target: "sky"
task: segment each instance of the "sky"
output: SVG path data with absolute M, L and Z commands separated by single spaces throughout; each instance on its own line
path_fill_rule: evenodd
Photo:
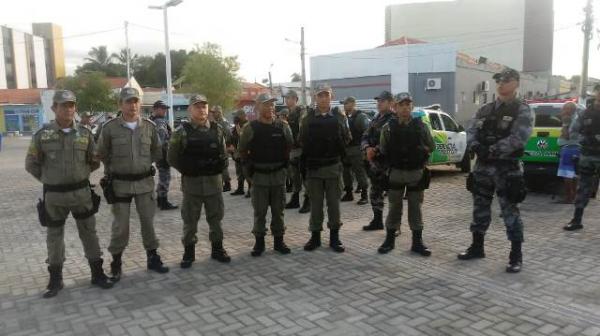
M 288 82 L 293 72 L 300 72 L 300 27 L 304 25 L 307 57 L 307 76 L 309 72 L 309 56 L 372 48 L 384 43 L 385 9 L 386 5 L 429 1 L 425 0 L 308 0 L 304 1 L 274 0 L 249 1 L 239 0 L 184 0 L 181 5 L 168 9 L 171 49 L 191 49 L 206 42 L 221 44 L 225 55 L 237 55 L 241 65 L 240 74 L 246 81 L 259 82 L 266 77 L 271 69 L 273 82 Z M 124 21 L 129 21 L 129 40 L 132 53 L 151 55 L 165 50 L 163 16 L 163 11 L 148 9 L 152 5 L 161 5 L 166 0 L 105 0 L 99 1 L 77 0 L 20 0 L 2 8 L 0 15 L 0 24 L 30 32 L 32 22 L 52 22 L 63 26 L 65 54 L 68 73 L 72 73 L 79 64 L 83 63 L 88 51 L 95 46 L 106 45 L 112 53 L 125 47 Z M 583 21 L 585 0 L 555 0 L 555 31 L 553 74 L 570 77 L 581 72 L 583 37 L 580 26 L 574 26 L 573 22 Z M 600 33 L 596 32 L 590 48 L 590 76 L 600 78 Z M 600 26 L 600 0 L 593 0 L 595 7 L 595 32 Z

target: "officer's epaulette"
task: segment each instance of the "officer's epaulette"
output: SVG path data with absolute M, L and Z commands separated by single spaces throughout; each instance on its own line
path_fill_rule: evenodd
M 45 123 L 33 134 L 35 135 L 42 131 L 43 131 L 47 130 L 51 128 L 52 123 Z
M 112 123 L 121 118 L 116 117 L 118 118 L 113 118 L 109 120 L 104 122 L 102 125 L 102 127 L 108 126 L 107 125 Z
M 156 127 L 156 123 L 148 118 L 144 117 L 142 117 L 142 120 L 147 122 L 154 126 L 155 127 Z

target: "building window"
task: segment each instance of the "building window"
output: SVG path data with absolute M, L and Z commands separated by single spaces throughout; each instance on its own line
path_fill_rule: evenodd
M 472 102 L 475 104 L 477 104 L 477 91 L 474 91 L 473 94 L 473 98 Z
M 488 97 L 487 93 L 482 93 L 482 98 L 483 104 L 486 104 L 488 101 L 487 97 L 488 99 Z

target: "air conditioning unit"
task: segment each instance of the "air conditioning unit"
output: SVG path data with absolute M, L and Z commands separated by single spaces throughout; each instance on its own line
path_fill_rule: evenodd
M 483 92 L 489 92 L 490 88 L 490 82 L 488 81 L 482 81 L 480 84 L 480 91 Z
M 442 88 L 441 83 L 441 78 L 428 78 L 426 84 L 426 90 L 438 90 Z

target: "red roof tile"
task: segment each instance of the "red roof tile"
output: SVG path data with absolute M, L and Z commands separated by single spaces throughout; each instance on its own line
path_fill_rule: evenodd
M 126 77 L 107 77 L 106 79 L 110 84 L 112 89 L 122 88 L 126 85 L 128 81 Z
M 0 104 L 32 104 L 32 105 L 41 103 L 41 93 L 43 89 L 0 89 Z
M 425 41 L 404 36 L 397 39 L 389 41 L 379 47 L 379 48 L 383 47 L 387 47 L 397 45 L 402 45 L 417 44 L 428 43 Z

